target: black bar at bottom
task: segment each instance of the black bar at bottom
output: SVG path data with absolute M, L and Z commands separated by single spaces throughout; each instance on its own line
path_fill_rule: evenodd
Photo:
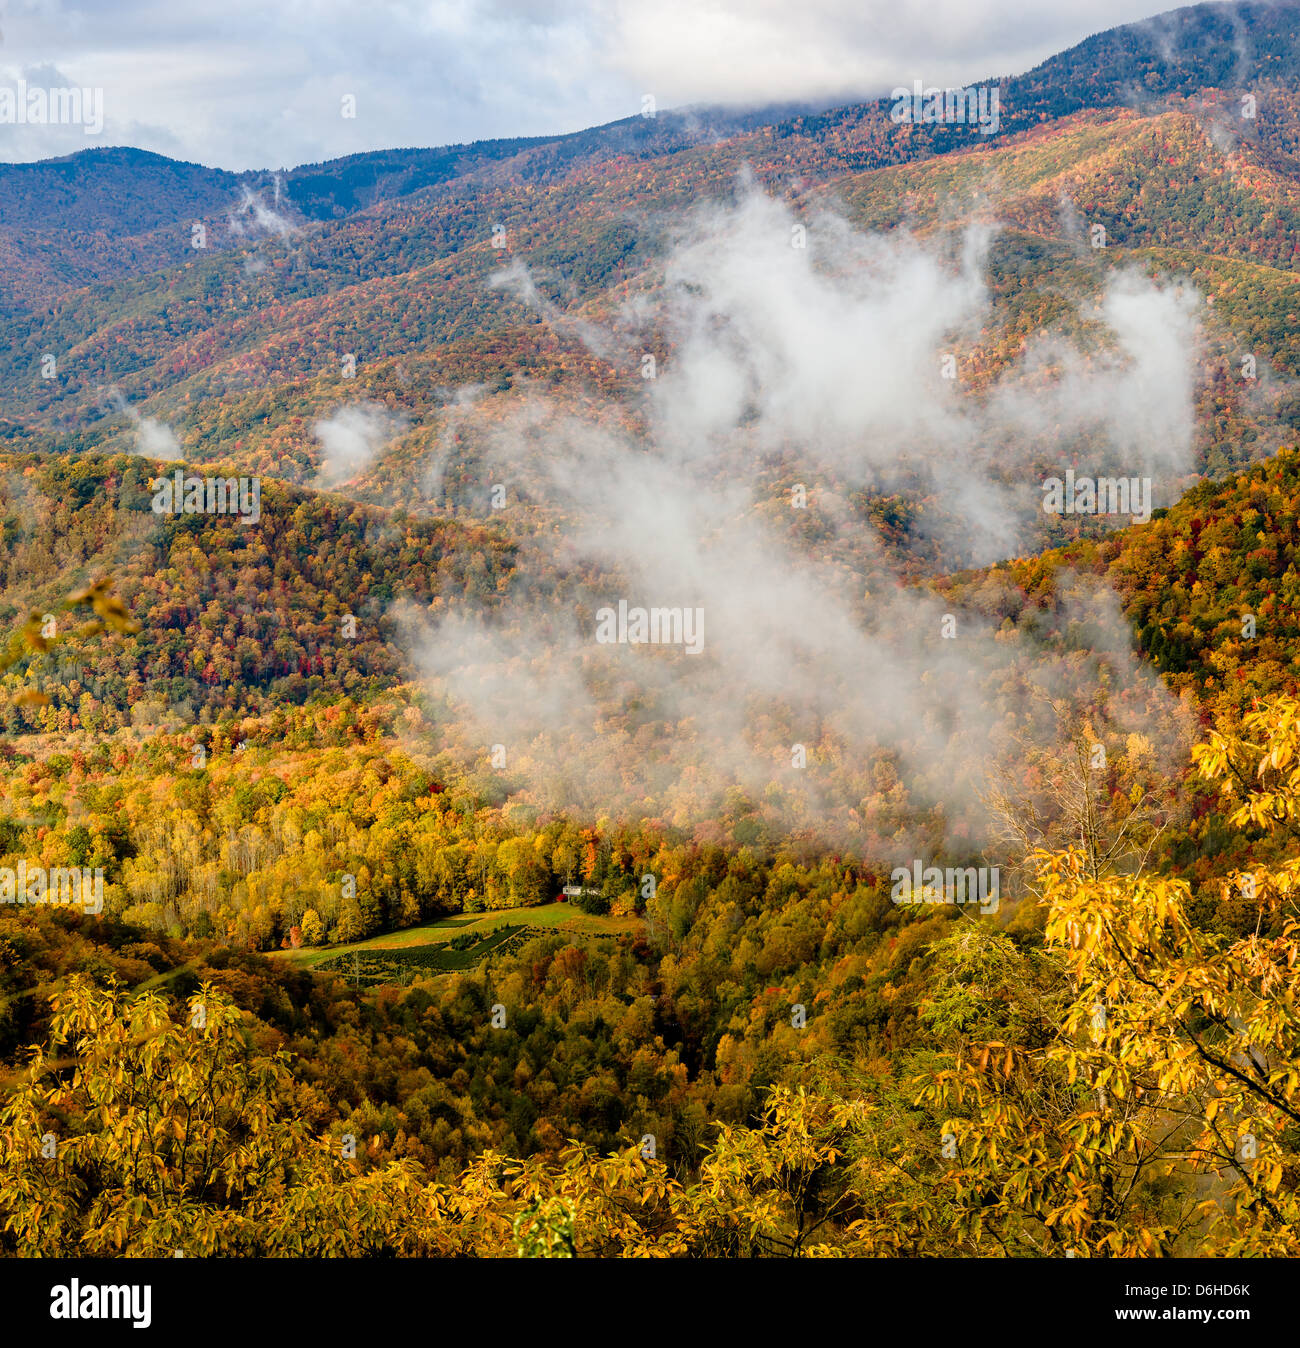
M 695 1329 L 755 1330 L 767 1338 L 785 1324 L 828 1330 L 847 1310 L 865 1332 L 887 1314 L 894 1330 L 1060 1332 L 1108 1331 L 1137 1342 L 1171 1329 L 1184 1335 L 1210 1329 L 1216 1342 L 1227 1329 L 1236 1338 L 1293 1330 L 1296 1312 L 1296 1265 L 1288 1261 L 916 1260 L 698 1261 L 501 1260 L 497 1261 L 87 1260 L 0 1261 L 0 1321 L 10 1342 L 20 1333 L 91 1338 L 122 1331 L 182 1336 L 184 1344 L 220 1342 L 240 1348 L 247 1333 L 323 1334 L 322 1343 L 361 1335 L 372 1345 L 390 1331 L 404 1335 L 417 1326 L 453 1336 L 476 1322 L 489 1339 L 513 1327 L 586 1337 L 590 1331 L 635 1342 Z

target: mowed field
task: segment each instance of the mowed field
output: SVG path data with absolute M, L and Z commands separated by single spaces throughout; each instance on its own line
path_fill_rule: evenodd
M 433 971 L 472 967 L 487 955 L 524 935 L 551 928 L 578 937 L 608 935 L 637 931 L 641 922 L 636 918 L 589 915 L 568 904 L 559 902 L 529 908 L 458 914 L 429 923 L 382 934 L 354 943 L 272 952 L 273 956 L 291 961 L 300 967 L 314 970 L 328 964 L 333 972 L 349 972 L 334 967 L 335 960 L 347 964 L 346 956 L 358 955 L 358 966 L 409 965 Z

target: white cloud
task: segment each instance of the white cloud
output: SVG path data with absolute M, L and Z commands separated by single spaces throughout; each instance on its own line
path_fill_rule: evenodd
M 315 422 L 312 434 L 322 446 L 323 454 L 317 477 L 318 484 L 327 487 L 336 486 L 356 478 L 367 470 L 382 447 L 403 429 L 405 422 L 381 404 L 363 403 L 341 408 L 330 418 Z
M 165 423 L 153 418 L 138 419 L 136 426 L 136 450 L 140 455 L 165 460 L 173 460 L 182 457 L 180 443 L 171 427 Z
M 1197 331 L 1194 295 L 1120 272 L 1087 317 L 1104 329 L 1110 345 L 1087 353 L 1057 341 L 1048 383 L 1041 353 L 1033 352 L 986 397 L 944 390 L 937 359 L 956 333 L 978 331 L 989 313 L 981 260 L 988 236 L 973 232 L 954 266 L 930 241 L 858 234 L 830 215 L 812 222 L 805 250 L 790 247 L 794 217 L 787 206 L 753 190 L 733 207 L 705 205 L 692 214 L 665 265 L 665 286 L 644 304 L 665 328 L 672 354 L 648 393 L 644 437 L 590 406 L 577 413 L 535 397 L 514 420 L 487 422 L 477 477 L 510 485 L 510 510 L 554 510 L 551 527 L 521 527 L 519 571 L 502 603 L 459 606 L 432 627 L 412 621 L 411 648 L 434 693 L 451 701 L 463 732 L 508 747 L 508 772 L 526 781 L 542 808 L 697 816 L 699 802 L 734 785 L 787 798 L 797 826 L 829 827 L 849 844 L 887 857 L 897 822 L 855 820 L 872 764 L 891 757 L 918 796 L 943 802 L 954 837 L 978 838 L 988 773 L 1016 767 L 1020 728 L 1052 744 L 1061 727 L 1013 723 L 1029 716 L 1015 694 L 1031 685 L 1103 705 L 1099 715 L 1118 730 L 1140 725 L 1173 756 L 1179 750 L 1172 701 L 1135 657 L 1116 596 L 1082 580 L 1062 617 L 1097 628 L 1088 652 L 1072 654 L 961 612 L 953 640 L 942 635 L 948 601 L 912 585 L 869 524 L 816 484 L 860 485 L 882 475 L 913 473 L 948 521 L 944 546 L 986 561 L 1015 552 L 1042 513 L 1041 466 L 1071 444 L 1087 445 L 1089 466 L 1114 463 L 1162 481 L 1190 467 Z M 630 605 L 703 611 L 703 652 L 596 643 L 593 612 L 622 598 Z M 819 548 L 791 546 L 794 511 L 755 486 L 765 459 L 780 452 L 807 466 Z M 791 743 L 832 746 L 808 771 L 790 771 Z M 846 570 L 835 551 L 841 539 L 861 566 Z M 616 335 L 635 353 L 635 326 Z

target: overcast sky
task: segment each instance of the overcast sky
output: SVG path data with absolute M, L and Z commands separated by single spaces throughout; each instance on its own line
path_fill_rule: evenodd
M 95 136 L 80 127 L 0 124 L 0 161 L 32 160 L 97 145 L 127 144 L 230 169 L 287 167 L 369 149 L 570 131 L 636 114 L 649 93 L 661 108 L 701 102 L 758 102 L 881 94 L 919 78 L 927 84 L 954 84 L 1023 71 L 1094 32 L 1170 9 L 1169 1 L 1093 0 L 1082 6 L 1055 0 L 92 0 L 0 0 L 0 87 L 71 85 L 103 90 L 104 128 Z M 354 98 L 356 117 L 343 116 L 343 99 Z

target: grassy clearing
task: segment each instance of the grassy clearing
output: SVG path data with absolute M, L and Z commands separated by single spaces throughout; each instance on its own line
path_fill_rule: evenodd
M 532 908 L 457 914 L 436 921 L 343 945 L 272 952 L 276 957 L 286 959 L 302 968 L 315 969 L 355 953 L 359 958 L 364 982 L 365 968 L 408 967 L 442 971 L 472 967 L 489 954 L 523 944 L 530 936 L 544 930 L 557 930 L 579 936 L 609 935 L 636 930 L 637 919 L 589 915 L 565 903 L 553 903 Z M 479 938 L 465 950 L 453 950 L 448 947 L 453 938 L 467 935 Z

